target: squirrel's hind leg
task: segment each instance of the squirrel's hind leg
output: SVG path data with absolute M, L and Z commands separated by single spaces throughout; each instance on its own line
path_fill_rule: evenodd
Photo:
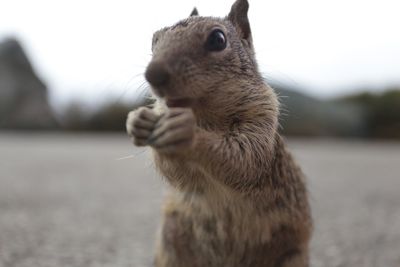
M 289 252 L 285 254 L 281 257 L 276 265 L 276 267 L 308 267 L 309 265 L 309 255 L 308 250 L 304 251 L 295 251 Z

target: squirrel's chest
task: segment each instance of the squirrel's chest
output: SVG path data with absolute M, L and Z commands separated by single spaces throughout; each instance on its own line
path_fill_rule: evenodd
M 159 171 L 168 181 L 173 187 L 183 189 L 186 191 L 200 190 L 209 184 L 209 180 L 199 168 L 196 164 L 191 163 L 182 158 L 175 158 L 163 157 L 156 153 L 154 153 L 154 161 L 156 166 Z
M 179 195 L 171 195 L 167 200 L 165 208 L 160 241 L 161 241 L 161 250 L 165 253 L 180 259 L 184 262 L 190 262 L 192 266 L 259 266 L 253 264 L 237 265 L 242 257 L 248 259 L 265 257 L 265 263 L 269 262 L 270 258 L 268 252 L 273 240 L 274 232 L 279 226 L 273 224 L 273 218 L 266 216 L 258 215 L 250 208 L 240 207 L 240 205 L 230 207 L 223 205 L 217 210 L 209 205 L 217 205 L 222 203 L 215 203 L 211 204 L 207 201 L 196 200 L 186 201 Z M 229 259 L 233 261 L 228 265 Z M 198 261 L 195 265 L 193 261 Z
M 164 211 L 164 222 L 166 233 L 175 231 L 177 235 L 173 234 L 172 236 L 181 236 L 190 235 L 193 240 L 202 240 L 207 239 L 229 244 L 233 242 L 265 242 L 271 239 L 271 231 L 275 226 L 276 222 L 272 214 L 262 214 L 254 208 L 251 202 L 223 199 L 224 192 L 219 196 L 214 195 L 212 196 L 202 195 L 202 193 L 179 193 L 175 191 L 166 199 Z

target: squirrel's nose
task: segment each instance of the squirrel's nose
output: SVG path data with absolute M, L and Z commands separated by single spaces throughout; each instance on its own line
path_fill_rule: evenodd
M 163 86 L 167 84 L 170 78 L 170 75 L 168 71 L 164 65 L 160 62 L 151 62 L 148 66 L 145 73 L 145 77 L 148 82 L 152 85 L 156 87 L 158 87 Z

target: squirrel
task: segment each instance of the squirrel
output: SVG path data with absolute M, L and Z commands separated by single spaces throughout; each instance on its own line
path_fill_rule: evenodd
M 267 85 L 258 70 L 248 16 L 249 5 L 247 0 L 236 0 L 226 18 L 200 17 L 195 9 L 190 16 L 170 27 L 166 27 L 154 33 L 152 43 L 152 58 L 144 74 L 156 99 L 154 106 L 140 108 L 130 112 L 126 122 L 127 131 L 136 146 L 148 146 L 152 148 L 156 167 L 171 187 L 164 203 L 162 225 L 156 248 L 154 266 L 162 267 L 304 267 L 309 265 L 309 245 L 312 229 L 312 221 L 304 175 L 286 148 L 284 141 L 278 132 L 279 102 L 274 90 Z

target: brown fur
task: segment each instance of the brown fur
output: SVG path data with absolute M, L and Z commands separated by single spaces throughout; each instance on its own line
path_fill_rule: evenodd
M 277 132 L 279 107 L 276 95 L 264 82 L 257 69 L 247 14 L 248 5 L 246 0 L 237 0 L 228 17 L 224 19 L 194 16 L 155 33 L 153 40 L 153 58 L 147 72 L 155 66 L 169 74 L 168 82 L 152 87 L 157 96 L 161 96 L 153 109 L 141 109 L 130 114 L 127 123 L 128 133 L 133 136 L 136 145 L 152 145 L 156 166 L 172 187 L 165 203 L 162 230 L 158 243 L 155 264 L 159 267 L 237 267 L 255 267 L 259 266 L 284 267 L 308 267 L 308 247 L 311 231 L 311 218 L 304 178 L 299 167 L 295 164 L 282 139 Z M 204 43 L 210 31 L 216 27 L 223 30 L 228 40 L 228 48 L 219 52 L 204 51 Z M 168 99 L 186 99 L 184 107 L 167 107 Z M 164 132 L 154 138 L 154 132 L 164 127 Z

